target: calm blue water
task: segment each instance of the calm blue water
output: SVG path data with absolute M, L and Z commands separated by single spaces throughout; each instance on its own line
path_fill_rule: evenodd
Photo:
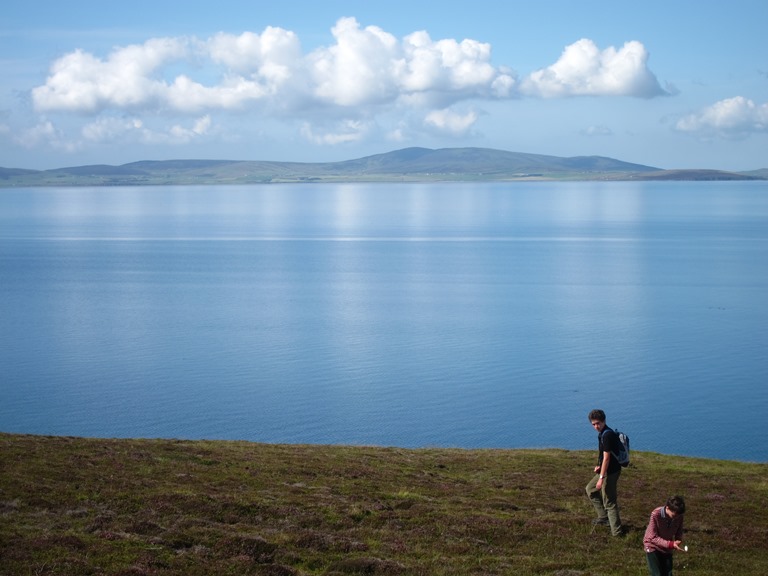
M 768 434 L 768 183 L 557 183 L 373 185 L 295 185 L 0 190 L 0 431 L 77 436 L 242 439 L 263 442 L 369 444 L 407 446 L 596 448 L 596 439 L 586 417 L 592 407 L 603 407 L 609 424 L 629 432 L 635 450 L 768 462 L 768 443 L 752 439 Z

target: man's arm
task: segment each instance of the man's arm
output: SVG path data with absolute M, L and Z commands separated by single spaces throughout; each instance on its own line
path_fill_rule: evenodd
M 607 472 L 611 456 L 611 453 L 607 451 L 603 452 L 602 464 L 600 468 L 598 481 L 596 485 L 596 489 L 600 490 L 607 475 Z
M 683 524 L 684 520 L 682 516 L 681 515 L 679 522 L 675 535 L 675 540 L 680 541 L 682 541 L 683 537 Z

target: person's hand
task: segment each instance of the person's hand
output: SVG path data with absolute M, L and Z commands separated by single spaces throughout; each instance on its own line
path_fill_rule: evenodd
M 597 473 L 600 471 L 600 467 L 599 465 L 594 467 L 594 472 Z
M 599 478 L 597 483 L 596 484 L 596 488 L 597 490 L 601 490 L 604 478 Z
M 684 549 L 680 546 L 682 545 L 682 541 L 681 540 L 677 540 L 673 542 L 673 546 L 675 550 L 676 549 L 681 551 Z

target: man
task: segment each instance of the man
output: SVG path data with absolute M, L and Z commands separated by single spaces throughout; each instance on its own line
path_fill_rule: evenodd
M 666 505 L 653 510 L 644 536 L 643 543 L 649 569 L 650 576 L 671 576 L 673 571 L 672 551 L 681 550 L 683 531 L 683 518 L 685 511 L 685 502 L 681 496 L 673 496 L 667 500 Z
M 596 525 L 610 525 L 612 536 L 624 536 L 624 530 L 621 522 L 617 500 L 617 487 L 622 468 L 614 454 L 618 454 L 621 448 L 619 439 L 612 429 L 606 425 L 606 417 L 603 410 L 595 409 L 590 412 L 588 417 L 592 426 L 597 430 L 599 449 L 597 465 L 594 469 L 595 475 L 586 487 L 586 492 L 596 511 L 597 517 L 592 523 Z

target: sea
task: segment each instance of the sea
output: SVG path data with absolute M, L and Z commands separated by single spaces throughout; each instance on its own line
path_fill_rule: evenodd
M 597 450 L 597 439 L 586 414 L 595 407 L 606 411 L 608 425 L 629 434 L 632 450 L 741 461 L 768 462 L 768 181 L 732 182 L 588 182 L 271 184 L 246 186 L 196 186 L 0 188 L 0 432 L 114 438 L 226 439 L 266 443 L 363 445 L 411 448 L 527 449 Z

